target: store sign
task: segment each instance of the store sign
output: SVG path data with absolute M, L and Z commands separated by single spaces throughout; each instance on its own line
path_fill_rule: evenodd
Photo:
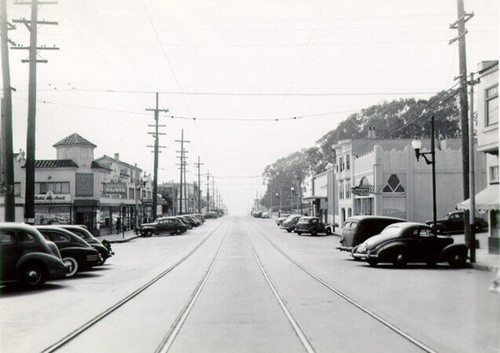
M 37 204 L 48 203 L 70 203 L 72 199 L 71 194 L 54 194 L 50 191 L 46 194 L 35 194 L 34 199 Z
M 369 195 L 374 193 L 374 189 L 373 185 L 359 185 L 361 186 L 356 186 L 351 189 L 353 194 L 355 195 L 362 196 L 369 196 Z
M 102 184 L 104 185 L 104 189 L 103 190 L 104 194 L 126 194 L 127 192 L 127 187 L 126 183 L 122 183 L 118 182 L 118 183 L 111 182 L 109 183 Z
M 93 174 L 89 173 L 76 173 L 76 196 L 93 196 L 93 182 L 94 184 Z

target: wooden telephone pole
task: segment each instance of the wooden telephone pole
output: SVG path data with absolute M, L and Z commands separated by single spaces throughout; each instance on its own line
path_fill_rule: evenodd
M 181 133 L 181 140 L 174 140 L 181 144 L 181 150 L 177 151 L 181 155 L 177 157 L 180 158 L 180 163 L 178 164 L 180 167 L 180 197 L 179 210 L 179 214 L 182 214 L 183 210 L 183 200 L 184 202 L 184 207 L 185 211 L 189 211 L 188 210 L 187 200 L 188 198 L 186 178 L 186 166 L 187 162 L 186 161 L 187 157 L 186 155 L 188 151 L 185 150 L 184 143 L 190 143 L 190 141 L 184 140 L 184 132 L 182 128 Z
M 34 0 L 30 3 L 24 2 L 15 3 L 21 5 L 31 5 L 31 19 L 17 19 L 12 22 L 23 24 L 30 32 L 30 44 L 28 47 L 22 46 L 15 46 L 11 49 L 18 50 L 29 50 L 29 58 L 20 61 L 24 63 L 29 63 L 29 78 L 28 101 L 27 143 L 25 171 L 26 171 L 25 202 L 24 218 L 26 223 L 30 224 L 34 224 L 35 220 L 35 205 L 34 200 L 35 178 L 35 159 L 36 137 L 36 93 L 37 63 L 47 63 L 47 60 L 37 58 L 38 51 L 45 50 L 60 50 L 57 47 L 37 46 L 37 30 L 39 25 L 56 25 L 59 23 L 51 21 L 38 21 L 38 6 L 48 4 L 57 4 L 57 2 L 51 2 Z
M 198 163 L 195 163 L 196 166 L 198 170 L 198 206 L 198 213 L 201 214 L 201 179 L 200 168 L 203 163 L 200 163 L 200 156 L 198 156 Z
M 147 133 L 153 135 L 154 139 L 154 146 L 147 146 L 154 148 L 154 170 L 153 193 L 153 207 L 152 214 L 153 222 L 157 217 L 157 205 L 158 183 L 158 157 L 160 152 L 161 154 L 160 148 L 167 148 L 164 146 L 159 146 L 159 135 L 165 135 L 165 133 L 160 133 L 159 130 L 160 127 L 165 127 L 165 125 L 159 125 L 159 112 L 168 112 L 168 109 L 159 109 L 159 95 L 156 91 L 156 108 L 147 108 L 146 111 L 153 111 L 154 113 L 155 125 L 148 125 L 148 127 L 154 127 L 156 131 Z

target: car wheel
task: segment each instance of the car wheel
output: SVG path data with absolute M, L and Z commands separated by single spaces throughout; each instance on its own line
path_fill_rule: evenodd
M 397 267 L 404 267 L 406 266 L 408 261 L 406 256 L 404 253 L 400 252 L 401 253 L 397 253 L 394 259 L 394 265 Z
M 326 230 L 326 235 L 332 235 L 332 230 L 328 227 Z
M 303 232 L 298 232 L 296 233 L 300 236 L 302 233 Z
M 378 262 L 376 259 L 369 258 L 367 261 L 368 261 L 369 265 L 373 267 L 377 266 Z
M 291 230 L 292 229 L 287 229 L 287 233 L 288 231 L 290 234 Z
M 466 258 L 465 254 L 459 253 L 457 253 L 452 255 L 448 262 L 449 262 L 450 266 L 454 267 L 455 268 L 460 268 L 465 266 L 466 262 Z
M 426 264 L 428 267 L 434 267 L 436 265 L 436 261 L 427 261 Z
M 41 265 L 37 264 L 28 264 L 21 269 L 20 274 L 20 279 L 23 285 L 27 287 L 33 288 L 38 287 L 44 284 L 46 280 L 46 274 L 45 270 Z
M 76 260 L 74 258 L 70 257 L 66 257 L 62 259 L 64 263 L 70 266 L 69 272 L 66 275 L 67 278 L 72 277 L 77 273 L 78 269 L 78 264 Z
M 317 236 L 317 231 L 316 230 L 312 230 L 311 233 L 312 236 Z

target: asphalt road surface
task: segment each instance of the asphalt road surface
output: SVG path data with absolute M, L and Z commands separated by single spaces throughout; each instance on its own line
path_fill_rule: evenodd
M 279 229 L 273 220 L 226 216 L 206 223 L 180 236 L 159 236 L 138 239 L 112 246 L 116 254 L 105 265 L 90 271 L 79 273 L 75 278 L 49 282 L 40 290 L 27 291 L 14 287 L 3 287 L 0 302 L 1 352 L 288 352 L 500 352 L 500 295 L 488 291 L 493 273 L 471 269 L 452 269 L 446 264 L 430 268 L 424 265 L 410 265 L 402 270 L 389 266 L 370 267 L 335 249 L 339 240 L 337 236 L 300 236 Z

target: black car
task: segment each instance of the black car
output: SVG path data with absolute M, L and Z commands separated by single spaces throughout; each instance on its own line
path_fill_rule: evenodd
M 466 264 L 467 256 L 467 248 L 465 244 L 455 244 L 452 238 L 448 236 L 438 236 L 434 234 L 431 227 L 423 223 L 405 222 L 391 224 L 387 227 L 379 234 L 368 239 L 356 248 L 353 252 L 354 257 L 360 259 L 365 260 L 372 266 L 385 262 L 389 262 L 398 267 L 402 267 L 411 262 L 421 262 L 430 265 L 446 261 L 453 267 L 462 267 Z
M 294 232 L 300 235 L 304 233 L 308 233 L 314 236 L 320 233 L 324 233 L 327 235 L 332 235 L 332 227 L 322 222 L 320 218 L 316 217 L 311 217 L 305 216 L 300 218 L 295 227 Z
M 301 215 L 289 215 L 281 224 L 281 229 L 284 229 L 290 232 L 294 231 L 296 225 L 301 217 L 304 217 Z
M 111 248 L 110 244 L 107 242 L 102 242 L 96 238 L 85 228 L 81 226 L 77 225 L 58 225 L 56 226 L 67 230 L 75 234 L 84 240 L 88 243 L 94 248 L 98 251 L 103 261 L 99 264 L 104 264 L 105 261 L 110 257 L 114 255 L 114 253 Z
M 29 225 L 21 223 L 0 223 L 0 281 L 3 283 L 16 282 L 20 282 L 27 287 L 38 287 L 44 284 L 46 280 L 53 279 L 64 278 L 68 272 L 68 268 L 63 262 L 60 254 L 55 244 L 46 240 L 37 229 Z
M 442 219 L 436 219 L 436 232 L 439 234 L 464 233 L 464 211 L 455 211 L 450 213 L 449 213 Z M 488 223 L 480 218 L 476 217 L 474 225 L 476 232 L 480 232 L 488 228 Z M 430 226 L 433 226 L 433 221 L 429 221 L 424 222 Z
M 70 269 L 66 276 L 67 277 L 71 277 L 81 270 L 88 270 L 102 263 L 102 259 L 97 250 L 85 241 L 75 234 L 69 231 L 53 226 L 35 226 L 46 239 L 55 243 L 59 250 L 60 251 L 63 262 L 69 265 Z
M 188 227 L 178 219 L 174 217 L 164 217 L 158 218 L 155 222 L 149 223 L 143 223 L 139 230 L 141 236 L 145 237 L 149 237 L 153 235 L 159 235 L 163 233 L 168 233 L 172 235 L 181 234 L 187 231 Z
M 388 225 L 399 222 L 405 222 L 405 220 L 400 218 L 369 215 L 361 215 L 359 216 L 354 216 L 347 219 L 344 223 L 342 229 L 340 241 L 340 245 L 337 249 L 350 252 L 363 242 L 372 236 L 376 235 L 383 231 Z

